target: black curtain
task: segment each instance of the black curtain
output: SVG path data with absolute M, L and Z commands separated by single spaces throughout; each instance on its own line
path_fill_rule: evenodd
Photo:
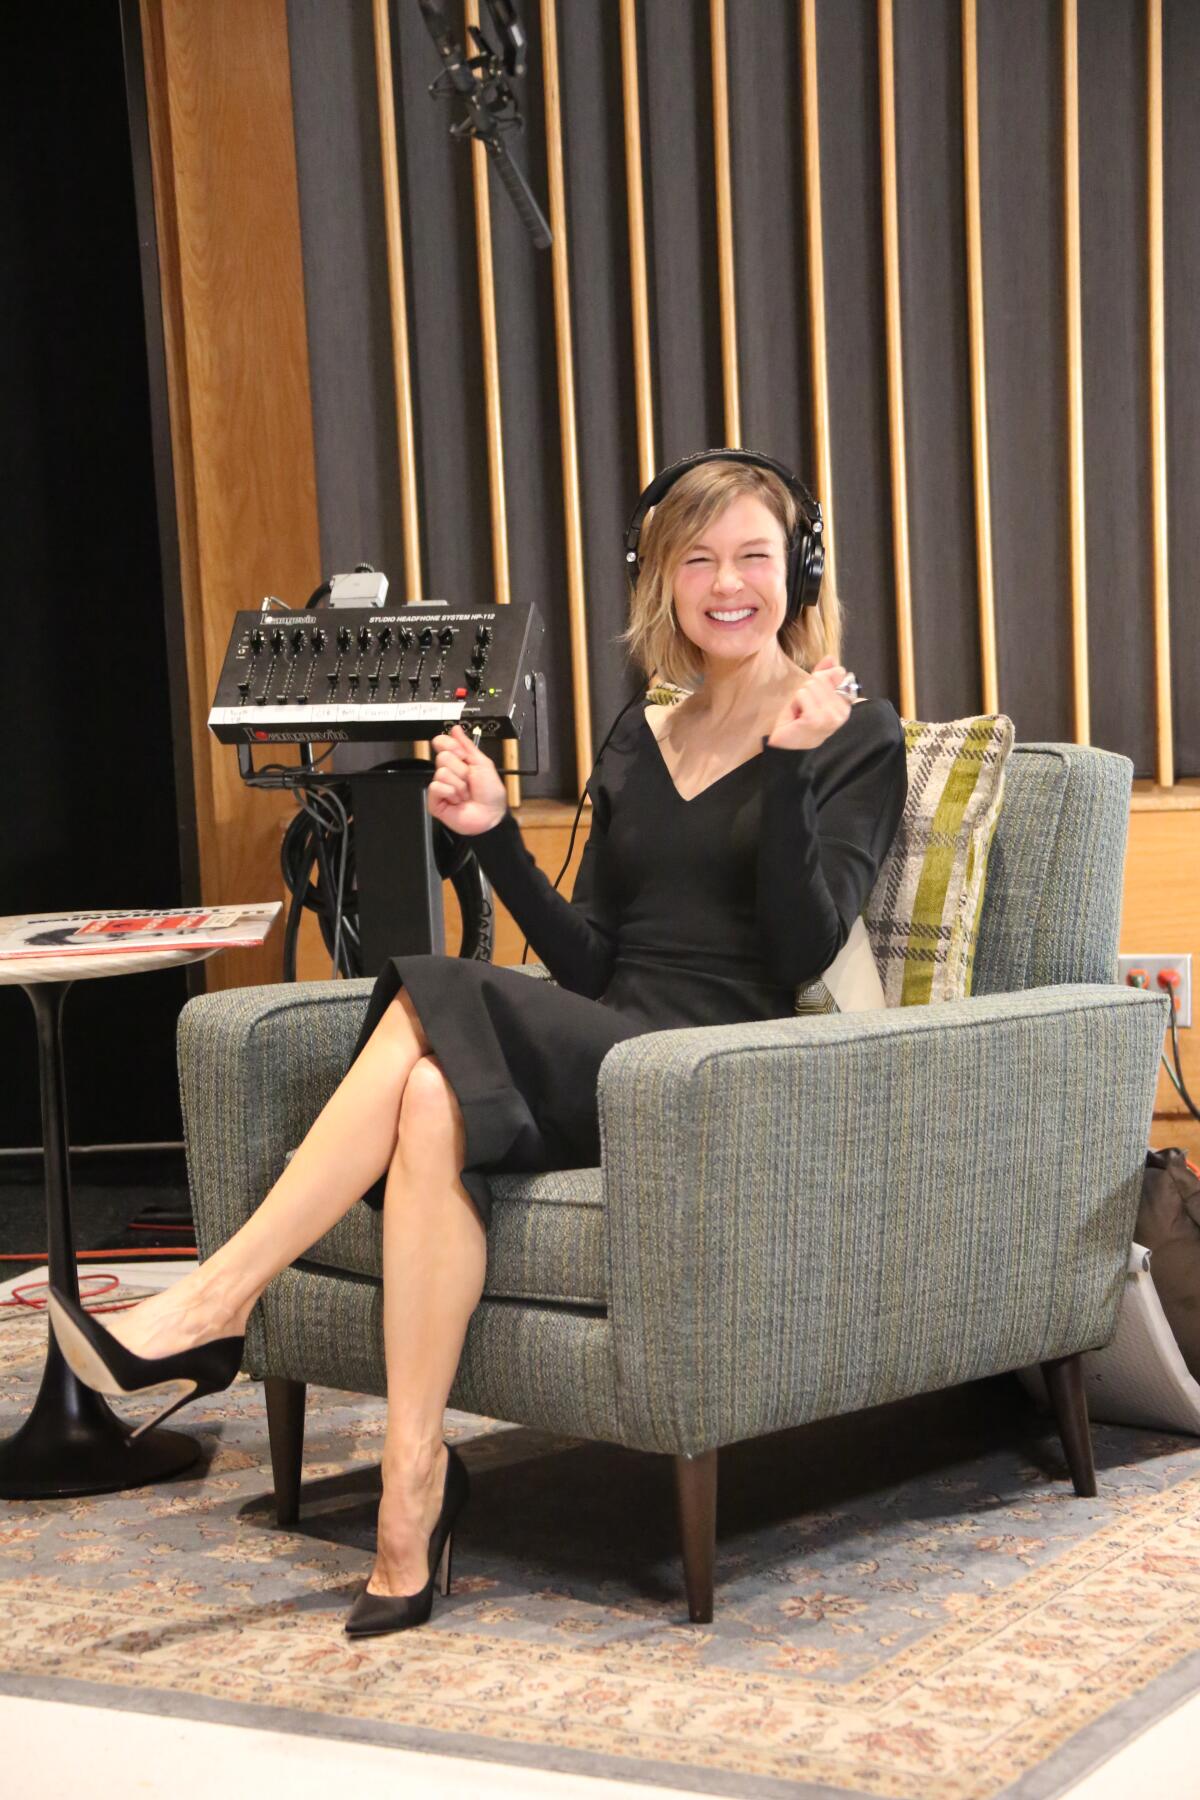
M 21 7 L 5 14 L 7 152 L 0 159 L 0 208 L 6 252 L 0 260 L 0 493 L 4 496 L 8 639 L 1 662 L 6 752 L 16 766 L 0 863 L 0 913 L 173 905 L 181 899 L 180 859 L 138 238 L 119 6 L 109 1 L 81 8 Z M 174 1024 L 185 993 L 181 971 L 78 983 L 68 1000 L 65 1031 L 72 1140 L 78 1143 L 177 1140 L 181 1133 L 174 1061 Z M 0 988 L 0 1063 L 5 1071 L 0 1146 L 40 1144 L 33 1014 L 18 988 Z

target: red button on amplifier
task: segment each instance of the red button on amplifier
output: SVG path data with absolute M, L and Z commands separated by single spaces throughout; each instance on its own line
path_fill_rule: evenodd
M 465 699 L 467 696 L 467 689 L 464 687 L 457 687 L 454 692 L 454 699 Z

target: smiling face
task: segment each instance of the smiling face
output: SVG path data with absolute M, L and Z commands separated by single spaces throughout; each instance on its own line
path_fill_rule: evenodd
M 740 495 L 704 529 L 697 541 L 687 546 L 673 576 L 673 594 L 678 627 L 707 658 L 727 662 L 760 656 L 773 665 L 777 654 L 777 634 L 785 619 L 787 560 L 785 534 L 777 517 L 763 501 L 752 495 Z

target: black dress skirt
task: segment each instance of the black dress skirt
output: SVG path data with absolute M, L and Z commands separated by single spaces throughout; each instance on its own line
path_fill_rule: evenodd
M 462 1181 L 486 1225 L 490 1219 L 489 1173 L 595 1166 L 600 1160 L 596 1076 L 612 1045 L 646 1031 L 788 1016 L 794 1009 L 796 989 L 828 969 L 860 914 L 900 821 L 908 788 L 903 727 L 891 703 L 876 699 L 857 703 L 842 727 L 815 750 L 787 750 L 769 745 L 688 800 L 680 796 L 643 709 L 636 705 L 621 720 L 588 783 L 593 817 L 570 902 L 557 893 L 526 850 L 513 815 L 470 841 L 487 875 L 555 981 L 551 982 L 492 964 L 438 954 L 390 958 L 376 982 L 354 1055 L 358 1054 L 400 987 L 405 987 L 463 1114 L 466 1144 Z M 363 1198 L 382 1206 L 383 1178 Z

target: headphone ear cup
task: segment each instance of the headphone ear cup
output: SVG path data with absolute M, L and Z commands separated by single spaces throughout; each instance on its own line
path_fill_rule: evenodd
M 799 604 L 815 607 L 819 599 L 825 566 L 825 548 L 823 538 L 813 534 L 808 539 L 808 552 L 802 574 L 802 584 Z
M 799 616 L 803 602 L 807 553 L 811 541 L 810 536 L 799 524 L 793 534 L 789 547 L 787 567 L 787 592 L 785 622 L 790 622 Z

